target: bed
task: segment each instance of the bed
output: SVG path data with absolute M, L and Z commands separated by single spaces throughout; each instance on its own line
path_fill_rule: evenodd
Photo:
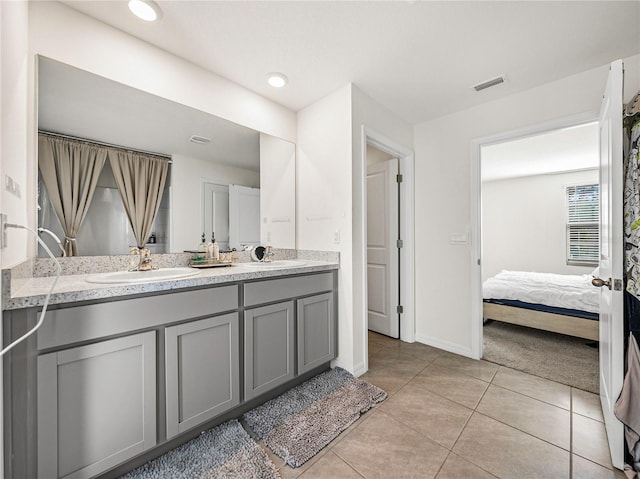
M 592 275 L 562 275 L 556 274 L 513 271 L 503 271 L 483 282 L 483 316 L 486 320 L 490 319 L 597 341 L 599 337 L 599 290 L 591 285 Z

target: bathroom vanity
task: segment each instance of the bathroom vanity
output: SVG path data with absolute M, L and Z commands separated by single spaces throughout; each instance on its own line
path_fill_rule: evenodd
M 242 265 L 223 271 L 204 271 L 197 276 L 179 280 L 133 285 L 86 285 L 85 291 L 62 284 L 39 332 L 10 352 L 4 366 L 5 404 L 5 450 L 7 477 L 69 478 L 115 477 L 198 435 L 203 430 L 240 414 L 328 367 L 337 352 L 337 263 L 310 262 L 303 267 L 258 271 Z M 4 311 L 5 344 L 36 323 L 42 294 L 10 300 L 11 309 Z

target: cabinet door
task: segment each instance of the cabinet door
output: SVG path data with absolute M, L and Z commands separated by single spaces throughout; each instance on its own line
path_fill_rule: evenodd
M 298 366 L 298 375 L 306 372 L 329 361 L 335 357 L 334 319 L 333 296 L 332 292 L 297 300 L 297 312 Z
M 237 312 L 217 317 L 204 319 L 166 328 L 166 369 L 167 437 L 169 438 L 216 416 L 239 404 L 239 321 Z
M 154 331 L 42 355 L 38 359 L 38 478 L 89 478 L 138 454 L 156 444 L 156 344 Z
M 294 310 L 293 301 L 285 302 L 245 311 L 244 333 L 245 359 L 244 369 L 245 400 L 255 397 L 277 386 L 286 382 L 294 377 Z

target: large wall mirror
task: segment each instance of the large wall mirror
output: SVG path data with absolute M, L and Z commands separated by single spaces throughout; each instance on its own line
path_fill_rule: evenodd
M 157 155 L 170 162 L 161 202 L 146 245 L 154 253 L 179 252 L 197 249 L 203 234 L 208 243 L 214 232 L 221 249 L 240 248 L 247 245 L 262 244 L 282 248 L 295 248 L 295 145 L 290 142 L 262 133 L 200 111 L 44 57 L 38 57 L 38 129 L 40 134 L 107 149 Z M 79 255 L 100 255 L 127 254 L 136 241 L 108 160 L 101 167 L 91 200 L 75 238 Z M 38 226 L 49 229 L 64 241 L 65 233 L 39 167 L 38 198 Z M 52 240 L 43 235 L 43 239 L 56 251 Z M 77 193 L 60 191 L 60 195 Z

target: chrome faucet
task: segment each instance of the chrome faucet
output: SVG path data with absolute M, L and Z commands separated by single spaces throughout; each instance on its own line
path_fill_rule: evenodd
M 265 249 L 263 260 L 265 262 L 270 262 L 272 261 L 272 257 L 276 254 L 272 251 L 272 246 L 266 246 Z
M 145 248 L 132 247 L 130 251 L 131 254 L 138 254 L 139 256 L 138 265 L 130 271 L 147 271 L 152 270 L 157 268 L 153 266 L 152 261 L 150 250 Z

